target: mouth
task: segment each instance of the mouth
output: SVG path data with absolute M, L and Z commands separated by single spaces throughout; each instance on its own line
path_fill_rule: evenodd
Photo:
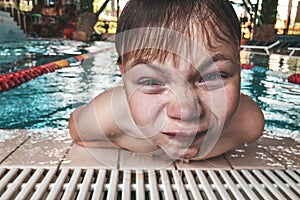
M 191 142 L 195 141 L 200 138 L 206 135 L 207 131 L 206 129 L 205 131 L 193 132 L 162 132 L 162 134 L 167 136 L 169 138 L 173 140 L 176 140 L 180 142 Z

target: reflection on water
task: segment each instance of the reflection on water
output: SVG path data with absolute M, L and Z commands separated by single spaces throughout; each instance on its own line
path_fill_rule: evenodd
M 241 62 L 254 64 L 256 66 L 251 70 L 242 70 L 242 83 L 241 88 L 243 92 L 251 96 L 261 107 L 265 116 L 266 121 L 266 125 L 265 129 L 270 132 L 275 132 L 280 135 L 291 134 L 299 134 L 300 114 L 300 85 L 291 84 L 287 82 L 287 77 L 294 73 L 300 73 L 300 57 L 295 57 L 286 55 L 272 54 L 269 56 L 265 54 L 256 54 L 249 52 L 241 52 Z
M 241 51 L 240 55 L 241 57 L 241 63 L 250 64 L 254 64 L 255 66 L 259 66 L 267 68 L 273 71 L 286 73 L 289 74 L 296 73 L 300 73 L 300 57 L 298 56 L 292 56 L 280 54 L 272 54 L 268 55 L 264 53 L 255 53 L 247 51 Z
M 80 54 L 84 51 L 85 43 L 76 41 L 60 40 L 46 40 L 28 40 L 20 42 L 10 42 L 1 44 L 0 49 L 0 74 L 6 74 L 6 73 L 41 65 L 54 61 L 68 57 L 75 54 L 76 55 Z
M 30 49 L 29 46 L 34 49 L 30 50 L 35 57 L 39 55 L 50 57 L 49 52 L 58 56 L 65 56 L 70 57 L 70 49 L 75 48 L 75 54 L 81 47 L 81 51 L 92 49 L 110 49 L 97 55 L 92 59 L 86 60 L 80 65 L 74 66 L 67 68 L 61 69 L 54 73 L 50 73 L 39 77 L 12 90 L 6 92 L 0 93 L 0 128 L 67 128 L 67 121 L 70 114 L 74 108 L 86 103 L 102 91 L 118 83 L 121 79 L 116 62 L 117 56 L 112 43 L 99 43 L 95 46 L 87 47 L 84 48 L 76 43 L 73 44 L 69 42 L 65 47 L 59 46 L 63 44 L 62 40 L 51 43 L 44 42 L 43 44 L 36 43 L 18 48 L 21 49 L 25 48 Z M 288 75 L 295 72 L 299 72 L 300 63 L 299 58 L 279 55 L 274 54 L 269 57 L 261 54 L 252 55 L 247 52 L 241 52 L 241 63 L 253 63 L 257 66 L 250 70 L 242 70 L 241 76 L 242 80 L 241 88 L 242 92 L 251 96 L 262 107 L 266 120 L 266 130 L 284 135 L 289 134 L 299 133 L 300 116 L 299 112 L 300 108 L 300 86 L 287 83 L 286 79 Z M 38 49 L 42 47 L 50 46 L 47 51 Z M 34 62 L 46 62 L 42 56 L 42 61 L 38 60 Z M 2 64 L 0 69 L 4 69 Z M 34 51 L 35 47 L 39 47 Z
M 242 70 L 242 81 L 241 88 L 242 92 L 247 94 L 253 98 L 261 107 L 265 116 L 266 122 L 266 130 L 284 134 L 288 132 L 299 131 L 300 117 L 300 88 L 292 84 L 286 82 L 285 78 L 281 76 L 274 76 L 274 73 L 269 73 L 269 71 L 264 72 L 256 70 Z
M 269 69 L 275 71 L 279 71 L 285 73 L 299 73 L 300 71 L 300 57 L 296 57 L 292 56 L 275 54 L 271 54 L 269 57 Z

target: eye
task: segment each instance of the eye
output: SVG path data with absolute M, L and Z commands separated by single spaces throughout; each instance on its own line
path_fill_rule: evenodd
M 225 83 L 224 82 L 227 77 L 228 79 L 228 75 L 226 73 L 220 72 L 214 72 L 206 74 L 205 74 L 196 82 L 196 86 L 197 88 L 201 88 L 207 90 L 212 90 L 223 87 Z
M 206 82 L 210 81 L 214 81 L 221 80 L 227 77 L 227 74 L 220 72 L 215 72 L 207 74 L 202 77 L 202 81 Z
M 165 86 L 164 82 L 161 81 L 156 79 L 148 78 L 144 78 L 139 80 L 138 80 L 137 84 L 140 86 L 140 90 L 145 93 L 149 93 L 153 94 L 154 93 L 158 93 L 162 92 L 165 88 Z
M 153 79 L 141 79 L 143 80 L 139 80 L 138 83 L 139 85 L 146 86 L 162 86 L 164 85 L 161 81 Z

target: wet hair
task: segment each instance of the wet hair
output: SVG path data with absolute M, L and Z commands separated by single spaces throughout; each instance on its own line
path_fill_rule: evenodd
M 115 43 L 119 56 L 118 63 L 123 65 L 128 61 L 132 61 L 139 62 L 139 60 L 150 62 L 156 59 L 162 62 L 170 52 L 174 54 L 178 54 L 177 49 L 184 51 L 186 55 L 191 55 L 192 52 L 199 43 L 211 51 L 217 51 L 218 47 L 225 44 L 230 46 L 235 49 L 237 54 L 239 50 L 241 34 L 239 21 L 231 4 L 228 0 L 134 0 L 130 0 L 126 5 L 118 21 L 116 38 Z

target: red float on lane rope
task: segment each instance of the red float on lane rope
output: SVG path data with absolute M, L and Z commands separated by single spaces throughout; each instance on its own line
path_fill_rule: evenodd
M 288 82 L 296 84 L 299 84 L 300 86 L 300 74 L 292 74 L 294 75 L 290 75 L 288 78 Z
M 240 64 L 241 68 L 244 69 L 248 69 L 248 70 L 253 68 L 255 66 L 252 64 Z

